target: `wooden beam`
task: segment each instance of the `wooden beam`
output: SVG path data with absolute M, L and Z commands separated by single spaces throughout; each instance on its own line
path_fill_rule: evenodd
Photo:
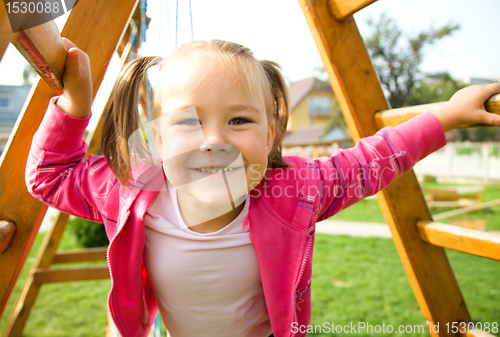
M 420 236 L 424 241 L 440 247 L 447 248 L 455 250 L 500 261 L 500 234 L 482 231 L 435 222 L 429 221 L 419 221 L 417 224 Z
M 377 112 L 374 117 L 378 130 L 386 126 L 396 126 L 422 113 L 435 111 L 444 106 L 447 102 L 438 102 L 440 103 L 435 103 L 392 109 Z M 500 114 L 500 94 L 497 94 L 490 97 L 485 103 L 486 110 L 490 112 Z M 462 128 L 486 126 L 491 126 L 486 124 L 471 124 L 469 125 L 464 125 L 459 127 Z
M 433 215 L 433 219 L 435 220 L 439 220 L 447 218 L 453 216 L 469 213 L 473 211 L 481 210 L 499 205 L 500 205 L 500 199 L 496 200 L 495 200 L 479 204 L 478 204 L 467 206 L 463 208 L 453 210 Z
M 377 0 L 330 0 L 329 5 L 330 9 L 334 16 L 338 20 L 343 20 L 348 17 L 351 16 L 358 11 L 371 4 Z
M 490 112 L 494 112 L 495 113 L 500 114 L 500 94 L 496 94 L 492 96 L 485 102 L 485 109 Z
M 95 261 L 99 261 L 103 260 L 106 261 L 106 257 L 107 249 L 105 248 L 88 248 L 86 249 L 70 251 L 57 252 L 52 260 L 51 264 L 66 263 L 82 262 Z
M 14 223 L 10 221 L 0 221 L 0 253 L 1 253 L 6 250 L 14 234 L 16 228 Z
M 45 237 L 38 253 L 37 260 L 32 269 L 48 268 L 52 264 L 59 263 L 92 261 L 106 259 L 106 248 L 101 248 L 87 249 L 79 251 L 60 252 L 56 253 L 58 247 L 68 221 L 68 215 L 58 211 L 54 224 Z M 41 284 L 36 284 L 32 273 L 26 281 L 20 296 L 6 328 L 4 337 L 15 337 L 22 336 L 22 332 L 38 294 L 41 288 Z M 102 114 L 94 131 L 89 133 L 86 140 L 88 144 L 86 158 L 90 153 L 97 154 L 100 147 L 101 133 L 104 115 Z M 123 67 L 131 52 L 131 44 L 126 42 L 124 50 L 117 48 L 117 52 Z M 124 34 L 121 43 L 129 39 L 129 35 Z M 107 102 L 107 107 L 111 102 L 111 96 Z M 82 252 L 87 252 L 91 254 L 86 256 Z M 130 31 L 129 27 L 126 31 Z
M 53 20 L 26 30 L 15 33 L 15 39 L 12 41 L 14 45 L 32 67 L 49 86 L 55 94 L 60 95 L 63 91 L 63 79 L 64 69 L 67 52 L 57 27 Z
M 426 112 L 432 112 L 437 110 L 444 106 L 447 102 L 440 102 L 438 103 L 434 103 L 401 108 L 391 109 L 381 111 L 374 114 L 374 119 L 378 129 L 388 126 L 396 126 L 405 122 L 414 117 Z
M 58 269 L 38 269 L 34 271 L 34 283 L 38 284 L 59 282 L 80 281 L 87 280 L 108 279 L 109 275 L 108 266 L 96 266 L 94 267 L 86 267 Z
M 33 273 L 30 273 L 24 285 L 20 295 L 4 333 L 4 337 L 15 337 L 22 336 L 22 331 L 29 316 L 36 299 L 41 288 L 41 285 L 34 282 Z M 45 236 L 40 248 L 35 262 L 33 265 L 32 270 L 40 269 L 49 267 L 59 244 L 69 218 L 69 215 L 63 213 L 59 213 L 56 218 L 54 224 Z
M 0 313 L 3 314 L 7 302 L 34 240 L 46 210 L 45 206 L 27 192 L 24 180 L 25 165 L 30 147 L 30 142 L 42 119 L 49 101 L 54 94 L 42 80 L 36 84 L 32 95 L 25 106 L 13 130 L 14 134 L 11 138 L 0 159 L 0 188 L 3 192 L 0 196 L 0 219 L 8 219 L 19 225 L 10 246 L 0 257 Z M 139 0 L 110 0 L 106 1 L 89 0 L 81 1 L 72 10 L 61 35 L 67 37 L 88 54 L 90 59 L 94 98 L 101 83 L 112 55 Z
M 412 171 L 392 182 L 390 186 L 377 195 L 384 216 L 392 231 L 395 244 L 423 314 L 429 324 L 444 326 L 447 322 L 472 321 L 444 249 L 427 244 L 420 239 L 416 224 L 420 219 L 431 220 L 431 216 L 415 175 Z M 308 23 L 321 55 L 333 89 L 352 135 L 355 140 L 372 135 L 378 130 L 373 117 L 376 111 L 388 110 L 389 107 L 355 22 L 351 16 L 339 22 L 332 14 L 327 0 L 299 0 Z M 438 334 L 432 336 L 452 336 L 453 334 L 442 329 Z
M 14 37 L 5 7 L 5 3 L 3 0 L 0 4 L 0 60 L 1 60 L 6 49 L 10 42 L 13 38 Z

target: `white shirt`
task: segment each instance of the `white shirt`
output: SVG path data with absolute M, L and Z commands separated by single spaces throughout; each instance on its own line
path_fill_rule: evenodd
M 145 264 L 155 295 L 155 299 L 166 327 L 172 337 L 227 336 L 267 337 L 272 333 L 263 292 L 258 262 L 254 247 L 250 239 L 248 226 L 243 230 L 243 223 L 248 213 L 248 201 L 237 218 L 225 227 L 215 233 L 198 233 L 191 230 L 184 223 L 179 211 L 176 189 L 169 183 L 169 191 L 161 191 L 146 213 L 145 220 L 146 232 Z

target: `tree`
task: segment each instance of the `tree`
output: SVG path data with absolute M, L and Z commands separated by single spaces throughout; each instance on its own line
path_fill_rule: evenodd
M 457 91 L 467 86 L 466 85 L 454 80 L 448 73 L 438 73 L 434 74 L 430 74 L 426 76 L 425 80 L 418 82 L 411 90 L 406 99 L 405 103 L 409 106 L 446 101 L 450 99 L 456 91 Z
M 460 28 L 459 25 L 449 24 L 438 29 L 431 29 L 419 33 L 414 37 L 405 37 L 394 19 L 390 18 L 384 12 L 377 22 L 370 18 L 367 22 L 372 31 L 371 35 L 366 38 L 365 43 L 372 60 L 374 66 L 386 91 L 391 107 L 395 108 L 409 105 L 408 98 L 414 88 L 419 82 L 423 82 L 427 76 L 420 71 L 419 67 L 422 61 L 425 47 L 433 44 L 443 38 L 450 35 L 456 30 Z
M 438 74 L 427 75 L 426 79 L 414 86 L 407 98 L 406 103 L 410 106 L 430 103 L 447 101 L 452 97 L 455 92 L 467 86 L 466 85 L 452 79 L 448 73 L 436 73 Z M 474 128 L 466 128 L 458 129 L 454 132 L 458 134 L 461 141 L 466 141 L 466 140 L 482 142 L 487 141 L 496 141 L 500 139 L 500 128 L 494 127 L 478 127 Z

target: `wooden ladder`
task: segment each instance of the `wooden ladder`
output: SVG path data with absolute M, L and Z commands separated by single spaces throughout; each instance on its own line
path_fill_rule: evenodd
M 50 98 L 54 95 L 62 93 L 62 79 L 66 55 L 60 35 L 67 37 L 88 54 L 91 63 L 94 98 L 101 83 L 112 55 L 116 50 L 123 65 L 127 61 L 131 51 L 137 51 L 139 43 L 133 46 L 128 42 L 131 32 L 129 22 L 133 21 L 139 30 L 140 12 L 137 5 L 139 0 L 117 0 L 102 2 L 94 0 L 87 0 L 78 4 L 72 11 L 61 34 L 53 21 L 14 34 L 10 33 L 0 35 L 0 56 L 11 41 L 42 78 L 35 86 L 33 94 L 29 97 L 14 129 L 0 162 L 0 185 L 6 192 L 0 196 L 0 219 L 7 219 L 0 222 L 0 264 L 2 271 L 0 282 L 0 313 L 3 314 L 10 295 L 31 247 L 47 209 L 45 205 L 29 195 L 24 184 L 24 168 L 31 140 L 42 119 Z M 106 248 L 101 248 L 55 253 L 64 232 L 68 219 L 68 215 L 60 212 L 55 217 L 54 226 L 47 234 L 3 336 L 20 336 L 40 289 L 42 283 L 110 278 L 106 265 L 82 268 L 49 269 L 50 265 L 60 263 L 106 260 Z M 87 155 L 98 151 L 100 144 L 100 132 L 103 120 L 101 118 L 94 132 L 87 138 L 88 145 Z M 0 6 L 0 27 L 3 31 L 11 32 L 3 3 Z M 16 205 L 23 205 L 22 209 Z
M 469 323 L 471 318 L 443 247 L 493 259 L 500 260 L 500 238 L 487 233 L 433 222 L 431 216 L 415 174 L 411 171 L 395 181 L 387 188 L 376 195 L 385 218 L 391 229 L 395 244 L 422 312 L 429 326 L 436 326 L 439 322 L 441 328 L 439 333 L 433 332 L 433 336 L 477 336 L 481 333 L 468 332 L 463 334 L 448 332 L 444 328 L 446 323 L 460 322 Z M 351 133 L 355 141 L 373 134 L 383 127 L 397 125 L 420 113 L 436 110 L 443 103 L 408 108 L 390 109 L 387 102 L 353 17 L 354 13 L 374 2 L 376 0 L 299 0 L 301 6 L 319 50 L 333 89 Z M 499 94 L 489 100 L 487 109 L 499 113 Z

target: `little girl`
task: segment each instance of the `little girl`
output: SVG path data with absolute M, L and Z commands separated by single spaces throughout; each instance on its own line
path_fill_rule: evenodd
M 181 46 L 166 60 L 156 57 L 145 57 L 134 60 L 124 68 L 114 89 L 114 101 L 106 112 L 102 136 L 102 155 L 82 160 L 87 148 L 82 136 L 90 118 L 92 92 L 88 56 L 66 39 L 68 53 L 64 77 L 65 93 L 51 100 L 44 119 L 34 137 L 26 169 L 26 183 L 31 194 L 46 203 L 70 214 L 104 223 L 110 242 L 107 257 L 112 284 L 108 299 L 108 309 L 122 336 L 146 336 L 159 309 L 166 327 L 172 336 L 303 336 L 301 327 L 309 325 L 311 312 L 312 249 L 316 222 L 328 218 L 365 197 L 376 193 L 413 167 L 416 162 L 445 145 L 445 131 L 462 124 L 485 123 L 500 126 L 500 117 L 484 110 L 484 100 L 500 91 L 500 84 L 470 87 L 460 91 L 440 110 L 418 116 L 396 127 L 387 127 L 357 143 L 353 149 L 336 150 L 330 158 L 309 159 L 296 156 L 282 157 L 281 144 L 285 134 L 289 111 L 286 84 L 277 65 L 273 62 L 256 60 L 248 49 L 235 43 L 220 41 L 194 41 Z M 147 127 L 141 127 L 138 109 L 138 92 L 147 69 L 154 65 L 160 65 L 160 78 L 155 88 L 151 120 Z M 150 130 L 153 144 L 150 149 L 145 141 Z

